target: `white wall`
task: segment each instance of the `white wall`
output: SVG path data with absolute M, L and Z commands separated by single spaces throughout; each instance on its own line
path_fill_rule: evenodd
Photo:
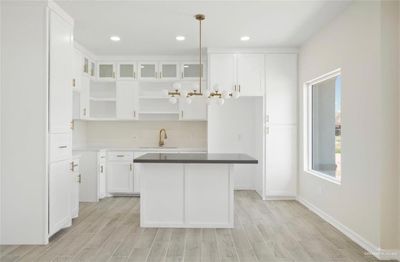
M 396 198 L 390 198 L 396 191 L 397 180 L 398 140 L 398 100 L 396 80 L 393 76 L 393 54 L 398 51 L 384 48 L 390 48 L 389 38 L 385 30 L 389 30 L 383 19 L 391 9 L 383 6 L 396 4 L 395 2 L 363 1 L 355 1 L 344 12 L 301 47 L 299 64 L 300 88 L 303 89 L 302 83 L 338 68 L 342 68 L 342 177 L 341 186 L 304 172 L 303 161 L 300 161 L 299 180 L 299 199 L 324 215 L 349 234 L 370 251 L 377 251 L 377 248 L 391 249 L 395 247 L 394 237 L 398 223 Z M 303 126 L 300 135 L 300 153 L 303 154 Z M 303 111 L 303 97 L 300 97 L 300 110 Z M 392 52 L 392 56 L 388 56 L 387 52 Z M 305 160 L 301 154 L 300 160 Z M 388 74 L 382 71 L 389 70 Z
M 165 128 L 167 132 L 168 137 L 165 141 L 165 147 L 172 147 L 199 148 L 207 149 L 207 122 L 203 121 L 113 121 L 92 121 L 86 122 L 80 121 L 76 121 L 73 133 L 73 148 L 86 147 L 154 147 L 158 146 L 159 136 L 160 129 Z
M 46 13 L 45 2 L 21 2 L 3 1 L 1 13 L 1 89 L 1 184 L 1 231 L 0 242 L 4 244 L 22 243 L 29 244 L 42 244 L 47 242 L 47 91 L 47 58 Z M 30 45 L 20 45 L 27 41 Z
M 224 106 L 211 105 L 208 110 L 208 151 L 211 153 L 245 153 L 259 160 L 259 165 L 235 165 L 235 189 L 256 189 L 255 182 L 260 182 L 260 180 L 256 180 L 256 176 L 257 172 L 262 172 L 262 146 L 262 135 L 261 131 L 263 130 L 262 123 L 262 115 L 256 112 L 262 112 L 263 108 L 262 97 L 242 97 L 237 100 L 232 99 L 226 100 Z

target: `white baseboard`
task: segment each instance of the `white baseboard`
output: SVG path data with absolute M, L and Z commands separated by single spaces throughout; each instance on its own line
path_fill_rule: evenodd
M 391 250 L 383 249 L 371 243 L 355 232 L 351 229 L 344 225 L 334 218 L 320 209 L 303 198 L 298 196 L 296 200 L 326 221 L 332 225 L 356 243 L 380 260 L 396 260 L 400 261 L 400 250 Z
M 287 195 L 289 196 L 281 195 L 278 195 L 274 196 L 264 196 L 263 200 L 295 200 L 298 199 L 294 196 Z

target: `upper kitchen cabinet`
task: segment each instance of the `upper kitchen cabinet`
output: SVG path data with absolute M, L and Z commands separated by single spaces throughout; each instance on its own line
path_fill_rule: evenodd
M 187 80 L 195 80 L 199 79 L 200 76 L 200 74 L 202 78 L 205 78 L 205 70 L 204 65 L 203 63 L 200 67 L 200 64 L 195 62 L 188 62 L 186 63 L 182 63 L 181 66 L 181 78 Z
M 115 80 L 115 65 L 114 63 L 106 62 L 98 62 L 98 67 L 97 65 L 98 70 L 97 71 L 99 80 Z
M 49 61 L 50 65 L 49 72 L 49 84 L 50 88 L 49 95 L 49 131 L 52 133 L 58 133 L 70 131 L 72 119 L 72 91 L 74 82 L 73 71 L 73 59 L 74 55 L 72 38 L 73 34 L 73 26 L 55 13 L 51 11 L 50 18 L 50 22 L 51 24 L 49 36 L 50 36 L 49 43 Z
M 207 120 L 207 107 L 206 98 L 202 97 L 197 97 L 195 96 L 190 99 L 192 100 L 190 104 L 189 104 L 184 100 L 186 99 L 179 99 L 180 119 L 181 120 Z
M 271 124 L 276 124 L 291 125 L 297 123 L 297 54 L 267 54 L 265 57 L 266 68 L 265 73 L 266 77 L 266 104 L 267 122 Z
M 214 90 L 218 88 L 222 91 L 225 90 L 230 92 L 237 91 L 243 96 L 260 96 L 264 95 L 264 54 L 209 54 L 210 88 Z
M 209 89 L 212 90 L 218 89 L 221 90 L 225 90 L 230 92 L 235 91 L 236 87 L 236 62 L 235 55 L 231 54 L 210 54 L 208 59 L 209 63 L 209 84 L 210 82 Z
M 142 62 L 144 63 L 139 63 L 139 79 L 144 80 L 153 80 L 158 78 L 158 63 L 154 63 L 152 62 L 148 63 L 146 62 Z
M 90 68 L 89 73 L 90 77 L 94 79 L 96 76 L 95 71 L 96 73 L 96 66 L 95 62 L 91 61 L 90 62 Z
M 122 63 L 119 63 L 118 66 L 118 71 L 117 78 L 123 80 L 132 80 L 136 79 L 136 67 L 137 67 L 136 63 L 132 62 L 126 62 Z
M 134 120 L 138 119 L 138 83 L 135 81 L 118 81 L 116 87 L 116 115 L 117 119 L 128 120 Z
M 236 54 L 237 70 L 237 91 L 239 91 L 242 96 L 263 96 L 265 91 L 264 84 L 264 54 Z
M 179 63 L 171 63 L 165 62 L 167 63 L 160 63 L 159 66 L 160 71 L 159 75 L 159 79 L 171 80 L 175 80 L 179 78 L 179 72 L 178 74 L 179 68 Z

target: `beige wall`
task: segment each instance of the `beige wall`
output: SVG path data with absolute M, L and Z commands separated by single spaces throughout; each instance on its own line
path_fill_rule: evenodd
M 87 122 L 77 121 L 73 135 L 74 148 L 81 147 L 139 147 L 158 146 L 159 132 L 161 128 L 165 128 L 167 132 L 168 137 L 165 142 L 165 146 L 176 147 L 207 148 L 207 122 L 203 121 L 139 121 L 135 122 L 125 121 L 108 121 L 110 122 L 97 121 Z
M 301 47 L 299 58 L 299 78 L 300 88 L 303 89 L 303 83 L 338 68 L 342 68 L 342 177 L 341 186 L 304 172 L 303 155 L 300 156 L 299 185 L 299 198 L 318 209 L 363 242 L 363 246 L 372 251 L 378 248 L 391 249 L 396 248 L 396 235 L 399 219 L 397 210 L 398 160 L 398 143 L 399 125 L 398 104 L 399 100 L 395 59 L 397 55 L 397 48 L 393 49 L 393 39 L 390 35 L 393 31 L 393 23 L 397 17 L 397 13 L 390 10 L 397 2 L 355 1 L 344 12 Z M 303 128 L 300 127 L 300 153 L 303 153 Z M 304 108 L 302 96 L 300 102 L 300 109 Z

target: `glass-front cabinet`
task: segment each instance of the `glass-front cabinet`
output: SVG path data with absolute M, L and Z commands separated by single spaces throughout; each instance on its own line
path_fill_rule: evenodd
M 109 63 L 99 62 L 98 65 L 98 79 L 107 80 L 114 80 L 115 78 L 115 66 L 113 63 Z
M 136 63 L 131 62 L 127 62 L 125 63 L 119 63 L 118 66 L 118 79 L 124 79 L 131 80 L 136 79 Z
M 83 68 L 83 72 L 87 74 L 89 74 L 89 59 L 86 57 L 84 57 Z
M 139 79 L 157 79 L 159 74 L 158 73 L 158 63 L 139 63 Z
M 90 75 L 93 79 L 95 77 L 96 67 L 96 66 L 95 62 L 91 61 L 90 64 Z
M 184 79 L 198 79 L 200 76 L 201 73 L 202 78 L 205 78 L 205 71 L 204 64 L 201 65 L 197 62 L 189 62 L 187 63 L 182 63 L 181 74 L 181 78 Z
M 179 78 L 179 74 L 178 72 L 179 68 L 179 64 L 177 63 L 160 63 L 159 68 L 160 66 L 160 74 L 159 78 L 162 79 L 168 79 L 172 80 L 177 79 Z

